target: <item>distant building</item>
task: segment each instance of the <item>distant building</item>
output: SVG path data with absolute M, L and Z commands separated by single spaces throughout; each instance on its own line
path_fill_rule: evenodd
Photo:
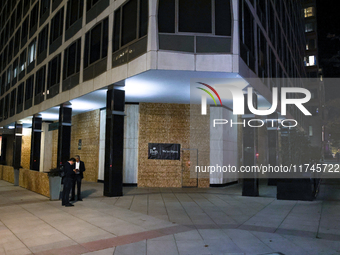
M 326 115 L 325 110 L 325 93 L 322 70 L 319 65 L 318 50 L 317 16 L 316 0 L 303 0 L 303 12 L 305 20 L 306 48 L 306 52 L 304 60 L 307 72 L 307 78 L 309 78 L 308 85 L 308 90 L 311 92 L 312 100 L 308 102 L 308 109 L 314 116 L 308 119 L 308 127 L 306 128 L 311 141 L 312 146 L 322 148 L 322 154 L 324 154 L 327 141 L 325 126 L 325 119 Z

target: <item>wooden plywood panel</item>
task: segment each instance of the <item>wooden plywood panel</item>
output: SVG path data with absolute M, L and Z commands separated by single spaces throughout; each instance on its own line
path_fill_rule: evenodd
M 98 178 L 99 154 L 100 127 L 100 126 L 100 109 L 76 115 L 72 117 L 71 142 L 71 157 L 76 157 L 74 156 L 79 155 L 81 159 L 85 164 L 86 170 L 84 173 L 84 180 L 89 181 L 96 182 Z M 82 142 L 81 148 L 79 151 L 78 144 L 80 138 Z
M 209 119 L 203 123 L 198 124 L 196 134 L 191 134 L 190 125 L 191 118 L 190 117 L 190 105 L 184 104 L 140 103 L 138 159 L 138 187 L 182 187 L 182 160 L 154 160 L 148 159 L 148 143 L 176 143 L 181 145 L 181 148 L 191 148 L 190 137 L 195 139 L 194 145 L 201 151 L 202 162 L 209 164 L 209 152 L 210 150 L 209 135 Z M 201 176 L 202 180 L 199 183 L 199 187 L 209 187 L 209 176 Z M 201 138 L 205 135 L 205 139 Z

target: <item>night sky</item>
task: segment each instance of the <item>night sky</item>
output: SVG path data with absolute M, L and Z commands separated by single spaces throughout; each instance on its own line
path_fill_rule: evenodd
M 323 69 L 324 77 L 326 78 L 335 77 L 340 78 L 340 21 L 339 8 L 335 7 L 335 0 L 317 0 L 317 16 L 318 36 L 319 58 L 319 64 Z M 340 83 L 338 86 L 334 85 L 329 85 L 326 81 L 325 85 L 326 93 L 326 102 L 331 99 L 340 98 Z

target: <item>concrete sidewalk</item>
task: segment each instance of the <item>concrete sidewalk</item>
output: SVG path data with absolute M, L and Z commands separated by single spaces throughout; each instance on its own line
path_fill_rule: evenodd
M 323 181 L 317 201 L 309 202 L 275 200 L 275 187 L 260 186 L 261 197 L 241 197 L 241 185 L 219 188 L 200 189 L 162 188 L 124 188 L 124 196 L 117 198 L 102 197 L 103 184 L 97 183 L 83 183 L 84 201 L 75 203 L 74 207 L 61 207 L 61 201 L 50 201 L 45 197 L 0 180 L 0 254 L 68 254 L 152 255 L 201 254 L 322 254 L 340 254 L 340 221 L 338 217 L 340 209 L 340 186 L 337 180 Z

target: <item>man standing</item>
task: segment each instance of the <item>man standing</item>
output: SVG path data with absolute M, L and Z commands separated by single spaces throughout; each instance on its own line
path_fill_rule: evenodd
M 73 164 L 77 161 L 73 158 L 72 157 L 69 161 L 64 164 L 64 172 L 65 174 L 63 180 L 63 185 L 62 201 L 62 205 L 66 207 L 75 206 L 69 202 L 69 198 L 70 190 L 71 190 L 74 177 L 74 169 Z
M 83 161 L 80 161 L 80 157 L 81 156 L 77 155 L 75 157 L 76 162 L 74 168 L 75 174 L 73 184 L 72 194 L 71 201 L 74 201 L 75 199 L 75 187 L 77 183 L 77 199 L 78 201 L 82 201 L 81 194 L 81 182 L 83 178 L 83 173 L 85 170 L 85 165 Z

